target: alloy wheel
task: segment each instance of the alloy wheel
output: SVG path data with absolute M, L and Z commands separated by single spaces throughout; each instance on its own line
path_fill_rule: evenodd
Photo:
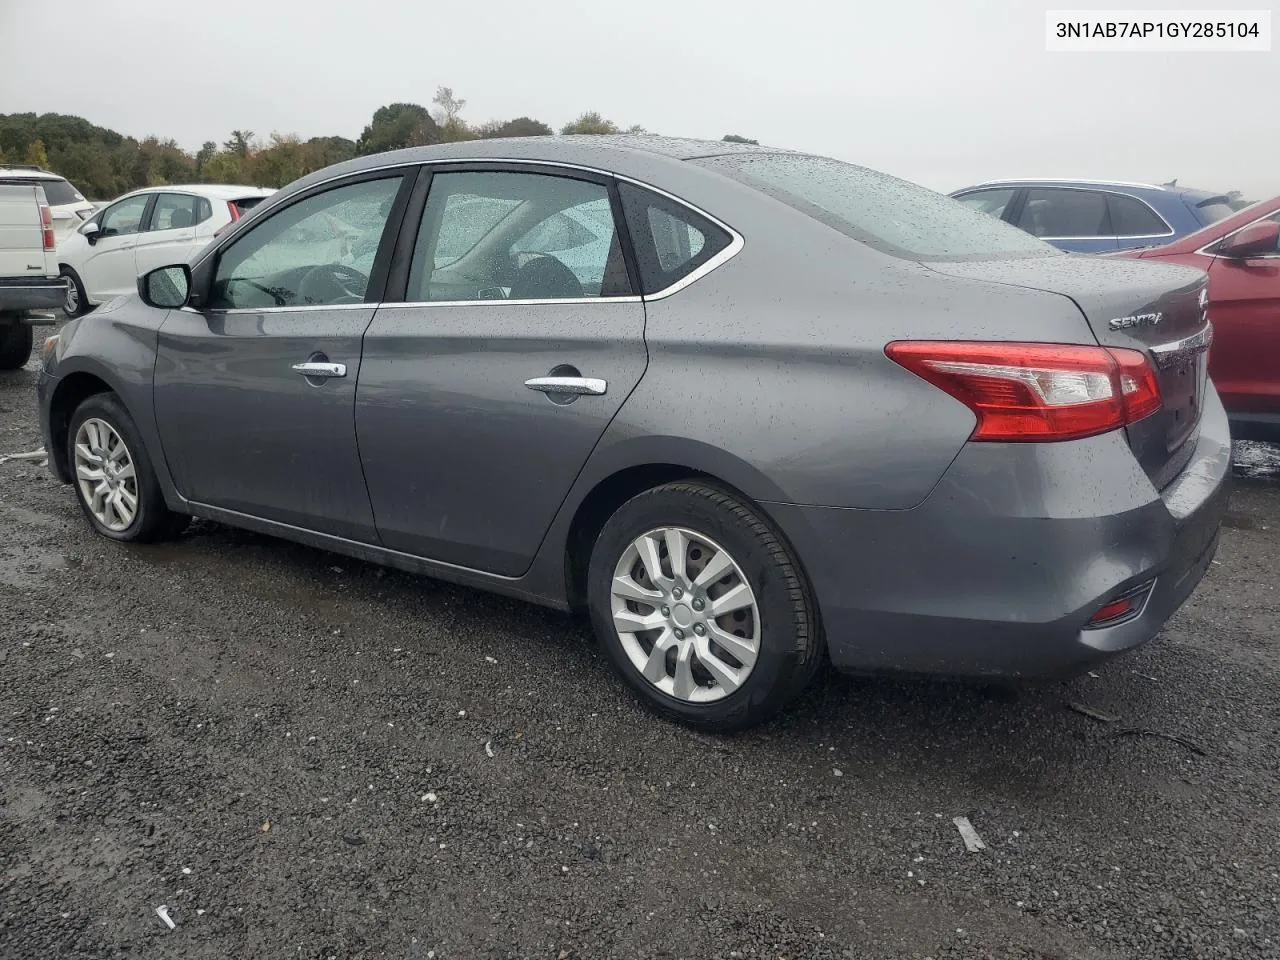
M 74 452 L 76 480 L 83 500 L 96 520 L 111 532 L 123 532 L 133 523 L 139 508 L 138 483 L 133 459 L 121 435 L 107 421 L 97 418 L 88 418 L 80 425 L 75 436 Z
M 760 616 L 756 595 L 739 565 L 723 547 L 704 535 L 682 527 L 661 527 L 642 534 L 627 547 L 616 565 L 610 590 L 613 624 L 629 661 L 646 680 L 667 695 L 689 703 L 710 703 L 735 693 L 750 676 L 760 649 Z

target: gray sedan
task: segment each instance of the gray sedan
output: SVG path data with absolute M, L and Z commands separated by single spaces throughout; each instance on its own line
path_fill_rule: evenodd
M 38 390 L 51 472 L 74 489 L 89 523 L 106 538 L 133 542 L 175 535 L 192 515 L 589 615 L 604 651 L 630 687 L 662 714 L 713 730 L 757 724 L 788 704 L 826 661 L 843 670 L 1018 677 L 1064 677 L 1151 639 L 1199 582 L 1216 549 L 1229 461 L 1228 423 L 1206 371 L 1205 275 L 1189 268 L 1072 256 L 941 195 L 852 164 L 770 148 L 656 138 L 552 137 L 460 143 L 360 158 L 307 176 L 264 201 L 196 258 L 141 277 L 138 292 L 68 324 L 46 347 Z

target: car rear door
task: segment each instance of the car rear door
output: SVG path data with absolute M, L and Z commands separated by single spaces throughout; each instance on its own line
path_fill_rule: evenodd
M 1270 255 L 1247 259 L 1216 257 L 1209 268 L 1210 284 L 1209 317 L 1213 324 L 1214 338 L 1210 353 L 1210 374 L 1228 412 L 1280 415 L 1280 249 Z M 1268 218 L 1280 222 L 1280 213 Z
M 97 233 L 88 237 L 89 247 L 78 272 L 91 302 L 98 303 L 137 291 L 136 246 L 156 194 L 146 193 L 127 197 L 108 206 L 94 220 L 99 228 Z
M 191 194 L 163 192 L 157 194 L 148 218 L 146 228 L 138 235 L 135 257 L 136 276 L 162 266 L 184 262 L 198 250 L 195 225 L 199 214 L 199 198 Z
M 391 249 L 407 199 L 412 172 L 401 169 L 363 174 L 304 192 L 200 260 L 193 274 L 198 305 L 171 312 L 160 329 L 155 379 L 155 409 L 165 457 L 181 493 L 200 504 L 354 540 L 377 541 L 356 442 L 353 409 L 361 362 L 361 342 L 383 291 Z
M 360 450 L 380 539 L 388 548 L 509 577 L 526 571 L 555 514 L 599 438 L 645 370 L 644 313 L 625 259 L 616 189 L 607 177 L 531 165 L 439 166 L 431 176 L 421 215 L 407 217 L 395 258 L 402 273 L 391 284 L 404 302 L 382 304 L 366 335 L 355 413 Z

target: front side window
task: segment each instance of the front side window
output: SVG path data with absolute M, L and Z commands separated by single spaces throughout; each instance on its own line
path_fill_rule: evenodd
M 608 189 L 599 183 L 539 173 L 491 172 L 447 172 L 434 175 L 415 246 L 406 298 L 412 302 L 475 300 L 560 300 L 631 295 L 631 287 L 614 219 Z
M 162 193 L 158 196 L 152 212 L 149 229 L 151 231 L 182 229 L 190 227 L 197 221 L 197 198 L 191 195 Z
M 956 198 L 965 206 L 996 218 L 1002 218 L 1016 191 L 1011 188 L 999 188 L 972 192 Z
M 687 207 L 642 187 L 624 182 L 619 185 L 619 191 L 631 233 L 640 275 L 642 293 L 652 295 L 680 281 L 713 258 L 731 243 L 732 236 L 706 218 Z
M 751 153 L 699 159 L 691 162 L 722 172 L 881 252 L 910 260 L 990 259 L 1017 256 L 1058 256 L 1062 253 L 1002 221 L 969 208 L 947 196 L 898 178 L 832 159 L 798 154 L 759 154 Z
M 363 302 L 376 256 L 402 177 L 396 176 L 337 187 L 287 206 L 238 238 L 219 258 L 209 305 L 213 309 L 258 309 L 270 307 L 333 305 Z
M 145 194 L 127 198 L 106 208 L 101 216 L 99 236 L 104 237 L 126 236 L 138 233 L 141 227 L 142 218 L 151 195 Z
M 1106 194 L 1096 191 L 1072 189 L 1034 189 L 1029 189 L 1018 222 L 1019 227 L 1034 236 L 1057 239 L 1080 238 L 1084 239 L 1115 235 L 1110 225 Z

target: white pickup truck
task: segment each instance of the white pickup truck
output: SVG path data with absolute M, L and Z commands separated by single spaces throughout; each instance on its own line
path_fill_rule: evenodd
M 16 369 L 24 365 L 30 357 L 33 340 L 32 326 L 56 323 L 52 315 L 42 315 L 41 311 L 55 309 L 63 303 L 66 292 L 66 280 L 60 276 L 55 254 L 55 241 L 51 211 L 42 187 L 30 182 L 22 183 L 0 176 L 0 370 Z

